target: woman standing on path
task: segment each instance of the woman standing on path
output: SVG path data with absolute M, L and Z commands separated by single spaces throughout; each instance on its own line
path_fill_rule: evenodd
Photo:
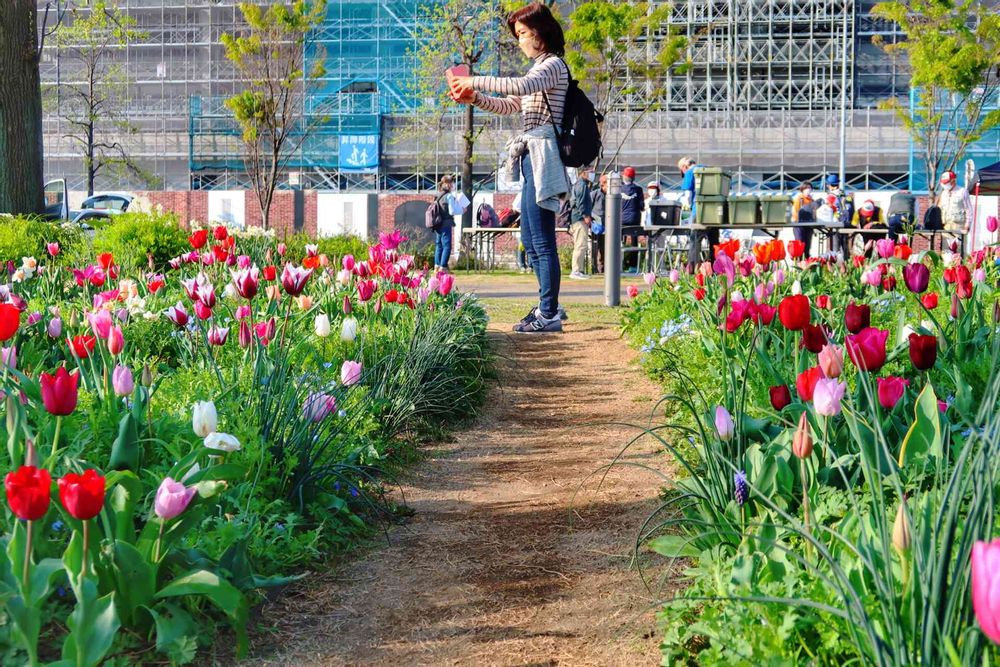
M 453 189 L 453 178 L 449 175 L 443 175 L 440 180 L 437 194 L 434 202 L 443 209 L 443 221 L 440 226 L 434 229 L 435 237 L 435 250 L 434 259 L 435 271 L 447 271 L 451 254 L 454 220 L 450 213 L 449 206 L 447 200 Z
M 569 69 L 561 57 L 566 49 L 563 30 L 546 5 L 535 2 L 511 13 L 507 20 L 510 31 L 517 38 L 520 50 L 534 62 L 525 76 L 508 78 L 487 76 L 449 76 L 450 92 L 455 100 L 498 114 L 522 113 L 524 132 L 509 141 L 507 146 L 513 177 L 523 176 L 521 211 L 521 235 L 539 285 L 540 303 L 513 328 L 518 333 L 548 333 L 562 331 L 558 299 L 561 276 L 556 241 L 555 216 L 569 189 L 569 182 L 558 149 L 554 125 L 561 124 L 569 81 Z M 502 97 L 484 95 L 483 91 L 498 94 Z

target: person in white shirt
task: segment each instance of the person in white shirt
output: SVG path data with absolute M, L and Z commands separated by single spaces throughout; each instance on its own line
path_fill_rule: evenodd
M 973 221 L 973 210 L 970 196 L 967 189 L 958 185 L 955 172 L 949 170 L 943 172 L 939 180 L 941 191 L 938 197 L 938 205 L 940 209 L 945 230 L 957 232 L 968 233 L 970 226 Z

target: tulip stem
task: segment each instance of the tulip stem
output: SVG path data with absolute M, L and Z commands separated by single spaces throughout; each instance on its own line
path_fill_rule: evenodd
M 155 564 L 159 561 L 159 557 L 161 545 L 162 537 L 166 519 L 161 519 L 157 540 L 155 545 L 154 558 L 153 560 Z
M 85 519 L 83 521 L 83 543 L 82 564 L 81 573 L 85 578 L 87 571 L 87 562 L 89 538 L 89 520 Z
M 22 577 L 24 593 L 25 598 L 28 598 L 29 576 L 29 567 L 31 560 L 32 547 L 33 521 L 29 520 L 26 523 L 27 535 L 25 549 Z
M 805 458 L 800 458 L 800 469 L 803 492 L 802 508 L 803 512 L 803 523 L 807 539 L 805 547 L 807 560 L 810 557 L 811 546 L 808 540 L 810 534 L 809 523 L 809 481 L 807 464 Z
M 56 420 L 56 426 L 53 441 L 52 449 L 51 458 L 54 464 L 57 452 L 60 433 L 61 429 L 62 415 L 57 415 Z

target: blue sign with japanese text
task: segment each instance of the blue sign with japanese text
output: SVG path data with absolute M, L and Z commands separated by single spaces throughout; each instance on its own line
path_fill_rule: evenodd
M 379 135 L 340 135 L 339 165 L 340 171 L 357 172 L 376 172 L 379 165 Z

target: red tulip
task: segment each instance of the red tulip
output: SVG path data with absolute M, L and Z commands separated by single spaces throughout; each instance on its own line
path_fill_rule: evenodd
M 21 311 L 15 306 L 9 303 L 2 303 L 0 306 L 0 342 L 8 340 L 13 337 L 19 328 Z
M 973 285 L 971 280 L 967 281 L 963 280 L 956 283 L 956 293 L 960 299 L 966 299 L 971 298 L 973 291 Z
M 197 250 L 200 249 L 206 245 L 208 238 L 208 230 L 202 229 L 194 232 L 187 238 L 192 248 Z
M 858 334 L 861 330 L 870 326 L 871 311 L 869 305 L 851 303 L 847 307 L 845 311 L 845 325 L 848 331 L 853 334 Z
M 776 411 L 780 411 L 785 407 L 791 403 L 791 397 L 789 387 L 783 384 L 784 385 L 773 386 L 769 388 L 770 401 L 772 406 Z
M 778 315 L 781 322 L 787 330 L 797 331 L 802 330 L 810 321 L 811 313 L 808 297 L 800 294 L 787 296 L 781 301 L 778 307 Z
M 800 398 L 804 402 L 811 401 L 817 382 L 824 377 L 821 369 L 818 365 L 804 371 L 797 376 L 796 381 L 797 392 Z
M 213 313 L 212 308 L 199 301 L 194 302 L 194 311 L 197 317 L 201 320 L 206 320 L 210 318 Z
M 814 354 L 818 354 L 828 342 L 829 335 L 822 325 L 818 325 L 806 324 L 802 331 L 802 337 L 800 345 Z
M 71 414 L 77 406 L 79 373 L 68 373 L 65 367 L 60 367 L 53 376 L 44 372 L 40 374 L 41 395 L 46 410 L 52 415 L 63 416 Z
M 777 312 L 776 308 L 765 303 L 761 304 L 752 303 L 749 310 L 749 317 L 754 323 L 760 325 L 762 324 L 766 326 L 771 324 Z
M 705 298 L 706 294 L 705 290 L 701 288 L 694 289 L 692 294 L 697 301 L 701 301 Z
M 852 362 L 861 370 L 876 372 L 883 366 L 886 360 L 886 341 L 890 331 L 867 327 L 857 334 L 846 336 L 846 345 L 848 354 Z
M 67 341 L 76 357 L 82 360 L 88 358 L 94 349 L 97 340 L 95 336 L 85 335 L 78 335 L 67 339 Z
M 105 271 L 109 271 L 114 264 L 113 253 L 109 252 L 105 252 L 97 255 L 98 262 Z M 113 279 L 116 276 L 112 276 Z
M 218 245 L 213 245 L 211 248 L 213 257 L 215 261 L 220 263 L 224 263 L 228 261 L 230 257 L 228 250 L 224 246 Z
M 909 355 L 913 366 L 919 370 L 927 370 L 935 365 L 937 354 L 937 340 L 936 336 L 930 335 L 922 335 L 915 333 L 911 333 L 909 337 Z
M 15 472 L 8 472 L 5 478 L 5 487 L 8 502 L 14 515 L 23 520 L 30 521 L 41 519 L 46 513 L 50 504 L 51 475 L 47 470 L 37 468 L 33 466 L 22 466 Z
M 816 297 L 816 304 L 817 308 L 822 309 L 829 309 L 831 305 L 830 302 L 830 297 L 827 295 L 820 295 Z
M 265 281 L 274 281 L 277 275 L 276 271 L 276 267 L 273 265 L 265 265 L 262 270 L 262 274 Z
M 882 281 L 882 289 L 885 291 L 894 291 L 896 287 L 896 280 L 895 276 L 889 275 L 884 277 Z
M 797 259 L 803 255 L 805 251 L 805 243 L 798 240 L 790 240 L 787 247 L 789 256 L 793 259 Z
M 935 309 L 938 305 L 938 294 L 935 292 L 932 292 L 925 294 L 921 297 L 921 301 L 923 305 L 926 309 L 931 310 Z
M 315 269 L 319 268 L 321 260 L 318 256 L 309 256 L 302 259 L 302 267 L 306 269 Z
M 218 225 L 213 230 L 213 234 L 215 239 L 221 241 L 226 240 L 228 236 L 228 231 L 227 227 L 223 225 Z
M 906 387 L 910 384 L 908 380 L 899 377 L 877 378 L 877 379 L 877 392 L 880 405 L 887 410 L 891 410 L 899 401 L 902 397 Z
M 74 473 L 68 473 L 58 481 L 58 486 L 60 501 L 69 514 L 78 520 L 87 520 L 99 515 L 104 503 L 105 489 L 105 478 L 97 473 L 94 469 L 88 469 L 82 475 Z
M 165 286 L 165 282 L 162 276 L 155 276 L 147 282 L 147 287 L 150 293 L 154 294 L 158 291 Z
M 908 260 L 912 253 L 912 248 L 904 243 L 895 246 L 893 253 L 894 257 L 905 261 Z

